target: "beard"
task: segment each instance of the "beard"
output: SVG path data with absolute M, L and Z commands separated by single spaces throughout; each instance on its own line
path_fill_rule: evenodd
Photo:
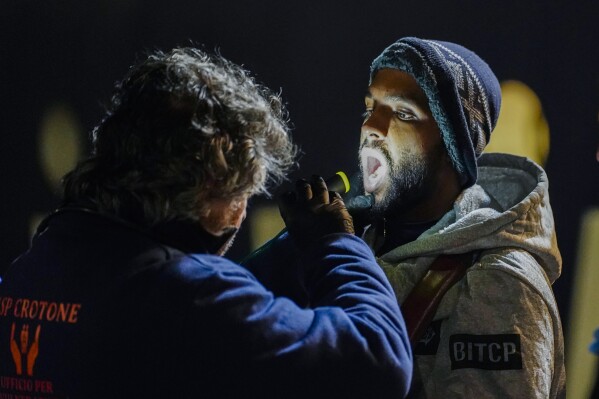
M 369 212 L 369 219 L 374 220 L 398 214 L 402 214 L 408 211 L 423 199 L 429 195 L 434 188 L 444 151 L 444 147 L 440 144 L 427 154 L 421 155 L 408 148 L 401 150 L 395 161 L 392 157 L 385 142 L 377 141 L 371 143 L 364 142 L 360 148 L 370 148 L 378 150 L 386 160 L 388 167 L 387 184 L 383 197 L 377 199 Z M 360 162 L 361 173 L 359 178 L 364 179 L 364 165 Z

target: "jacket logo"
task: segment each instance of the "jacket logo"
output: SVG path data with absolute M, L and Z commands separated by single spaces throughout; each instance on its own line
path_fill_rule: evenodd
M 441 324 L 443 320 L 437 320 L 432 322 L 431 322 L 427 329 L 420 340 L 416 342 L 413 348 L 413 353 L 416 355 L 436 355 L 440 341 L 440 335 Z
M 23 374 L 23 360 L 25 360 L 26 373 L 29 377 L 33 375 L 33 369 L 39 353 L 39 339 L 41 327 L 39 324 L 35 331 L 35 335 L 30 344 L 29 325 L 25 323 L 21 328 L 19 336 L 19 344 L 15 336 L 15 331 L 16 325 L 12 322 L 10 341 L 10 349 L 15 366 L 17 376 Z
M 14 363 L 16 376 L 33 376 L 36 362 L 40 353 L 40 335 L 43 322 L 65 323 L 73 325 L 78 323 L 79 312 L 82 306 L 80 303 L 58 302 L 26 298 L 0 297 L 0 319 L 17 319 L 11 325 L 9 347 L 11 356 Z M 14 377 L 0 376 L 0 388 L 4 388 L 9 380 Z M 2 325 L 8 327 L 8 323 Z
M 449 347 L 452 370 L 466 368 L 474 368 L 490 370 L 513 370 L 522 369 L 522 365 L 521 342 L 519 334 L 478 335 L 462 334 L 450 335 Z

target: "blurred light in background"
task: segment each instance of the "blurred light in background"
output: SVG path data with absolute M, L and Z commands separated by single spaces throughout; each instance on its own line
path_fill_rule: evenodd
M 82 129 L 78 119 L 72 108 L 63 103 L 56 103 L 49 106 L 43 114 L 37 138 L 37 149 L 40 172 L 49 188 L 49 194 L 59 195 L 60 179 L 69 171 L 73 169 L 82 156 L 83 149 L 82 142 Z M 29 227 L 30 237 L 32 237 L 41 220 L 46 216 L 48 212 L 37 212 L 29 217 Z
M 502 103 L 498 121 L 485 152 L 495 152 L 508 153 L 528 157 L 540 165 L 544 165 L 549 151 L 549 128 L 543 113 L 541 103 L 537 95 L 525 84 L 519 81 L 509 80 L 501 83 L 502 95 Z
M 250 238 L 250 252 L 258 248 L 277 235 L 285 226 L 280 215 L 278 206 L 274 205 L 262 205 L 253 208 L 251 213 L 248 214 L 249 218 Z
M 569 325 L 568 326 L 569 336 L 566 343 L 567 387 L 568 397 L 575 398 L 589 398 L 596 373 L 597 357 L 589 351 L 589 346 L 592 342 L 594 329 L 599 328 L 599 312 L 597 308 L 599 303 L 599 209 L 596 208 L 586 212 L 583 217 L 581 232 L 579 239 L 578 262 L 573 286 Z
M 51 105 L 43 114 L 42 120 L 38 137 L 38 158 L 42 174 L 53 192 L 59 187 L 61 178 L 69 171 L 74 168 L 82 153 L 81 127 L 73 110 L 69 106 L 59 103 Z

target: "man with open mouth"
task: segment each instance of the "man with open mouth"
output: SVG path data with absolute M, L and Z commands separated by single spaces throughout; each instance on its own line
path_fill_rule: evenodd
M 482 398 L 556 398 L 565 396 L 565 373 L 561 324 L 551 285 L 561 273 L 561 263 L 549 201 L 547 176 L 542 168 L 528 159 L 505 154 L 481 154 L 489 140 L 499 114 L 501 93 L 497 79 L 486 63 L 471 51 L 453 43 L 409 37 L 398 40 L 383 51 L 372 63 L 369 86 L 365 98 L 365 111 L 360 140 L 359 158 L 364 194 L 374 197 L 374 205 L 369 212 L 363 237 L 369 243 L 395 291 L 411 335 L 416 360 L 410 398 Z

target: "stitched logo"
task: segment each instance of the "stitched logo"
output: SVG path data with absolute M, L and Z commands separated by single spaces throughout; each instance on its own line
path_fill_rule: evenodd
M 420 340 L 414 345 L 413 351 L 415 355 L 436 355 L 440 341 L 440 333 L 442 320 L 438 320 L 430 323 L 430 324 Z
M 475 368 L 489 370 L 513 370 L 522 369 L 522 359 L 520 334 L 477 335 L 463 334 L 451 335 L 449 342 L 449 347 L 452 369 Z

